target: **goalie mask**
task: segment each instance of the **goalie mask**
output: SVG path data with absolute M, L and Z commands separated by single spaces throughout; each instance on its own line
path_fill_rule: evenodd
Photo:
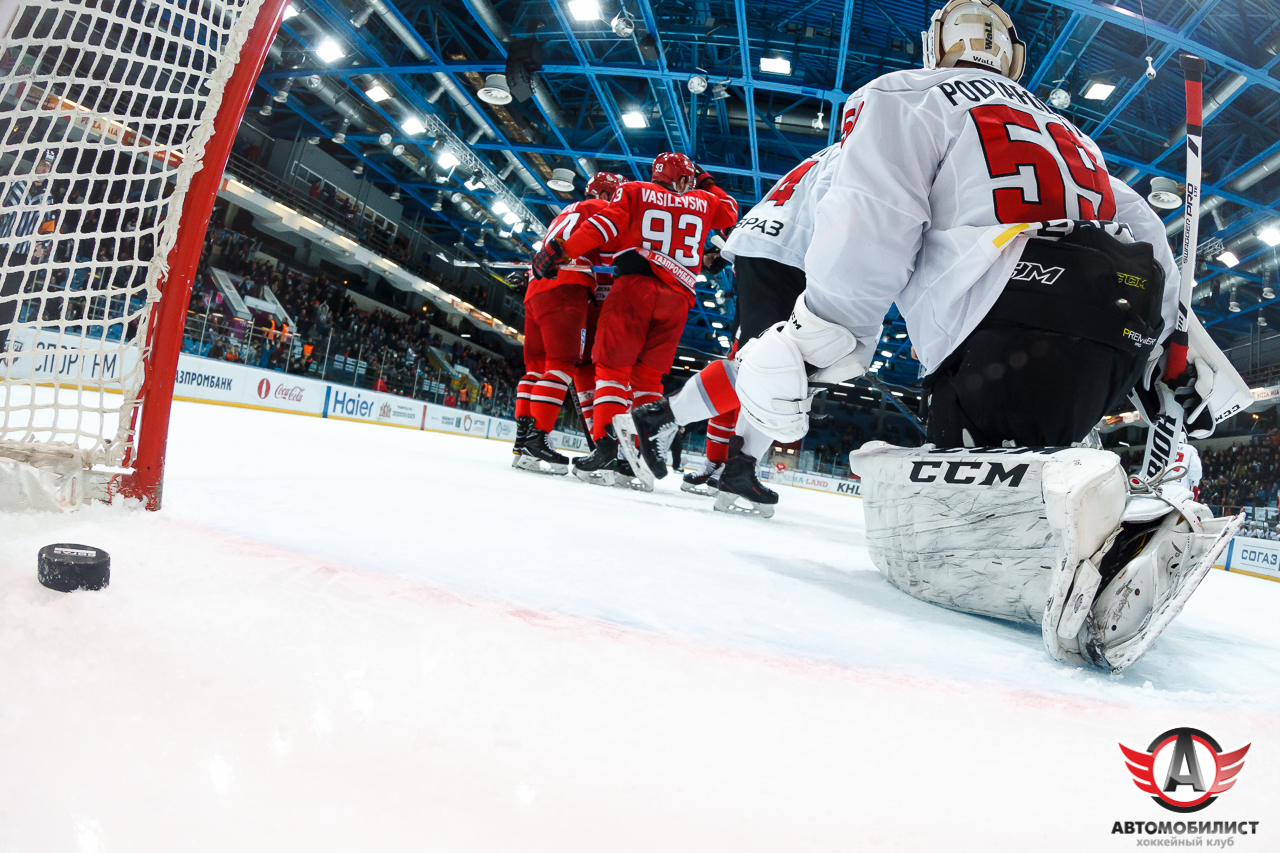
M 925 69 L 954 67 L 959 61 L 967 61 L 990 69 L 1016 82 L 1022 77 L 1025 61 L 1025 45 L 1017 36 L 1012 20 L 1002 8 L 989 0 L 952 0 L 932 15 L 928 29 L 922 32 Z

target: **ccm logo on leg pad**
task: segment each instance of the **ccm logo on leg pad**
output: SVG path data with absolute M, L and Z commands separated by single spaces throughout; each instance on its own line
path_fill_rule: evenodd
M 921 460 L 913 462 L 909 478 L 912 482 L 923 483 L 945 482 L 949 484 L 964 485 L 975 484 L 983 486 L 992 486 L 1002 484 L 1017 488 L 1029 469 L 1028 463 L 1014 464 L 1007 467 L 999 462 L 986 462 L 955 460 L 947 461 Z

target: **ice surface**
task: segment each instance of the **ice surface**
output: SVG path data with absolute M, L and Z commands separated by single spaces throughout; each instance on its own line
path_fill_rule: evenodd
M 1046 658 L 1035 630 L 931 607 L 888 586 L 866 557 L 859 500 L 786 487 L 772 521 L 713 514 L 710 500 L 680 493 L 671 476 L 651 496 L 510 470 L 508 445 L 476 439 L 178 402 L 175 406 L 163 512 L 99 506 L 72 516 L 0 516 L 0 851 L 266 850 L 563 851 L 1073 850 L 1133 846 L 1133 837 L 1111 837 L 1112 821 L 1170 818 L 1130 782 L 1116 742 L 1141 747 L 1176 725 L 1205 729 L 1227 748 L 1254 743 L 1238 785 L 1200 817 L 1264 820 L 1259 839 L 1237 838 L 1240 846 L 1277 850 L 1274 804 L 1280 791 L 1280 584 L 1214 571 L 1154 650 L 1121 678 L 1061 666 Z M 62 596 L 37 585 L 35 551 L 56 540 L 102 546 L 114 557 L 110 588 Z

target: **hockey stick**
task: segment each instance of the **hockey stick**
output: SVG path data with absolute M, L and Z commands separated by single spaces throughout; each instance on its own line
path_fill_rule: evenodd
M 473 268 L 514 269 L 530 269 L 532 265 L 530 262 L 452 262 L 456 266 Z M 557 268 L 563 270 L 583 272 L 592 272 L 598 268 L 585 265 L 562 265 Z M 613 270 L 609 265 L 598 269 L 605 270 Z
M 1157 386 L 1161 407 L 1149 429 L 1142 468 L 1144 477 L 1152 478 L 1165 469 L 1184 438 L 1184 411 L 1167 384 L 1183 375 L 1187 366 L 1188 332 L 1196 261 L 1200 205 L 1202 141 L 1202 77 L 1206 66 L 1203 58 L 1185 54 L 1180 61 L 1185 77 L 1186 105 L 1186 184 L 1182 254 L 1180 260 L 1179 311 L 1175 329 L 1168 339 L 1166 367 L 1162 379 Z

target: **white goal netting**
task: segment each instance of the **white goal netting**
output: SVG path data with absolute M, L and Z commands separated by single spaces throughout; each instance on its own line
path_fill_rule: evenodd
M 26 461 L 40 456 L 73 457 L 83 466 L 127 465 L 133 441 L 133 412 L 143 388 L 149 361 L 148 328 L 171 250 L 178 238 L 183 201 L 212 132 L 224 89 L 262 0 L 38 0 L 0 0 L 0 285 L 0 455 Z M 203 241 L 203 232 L 181 238 Z

